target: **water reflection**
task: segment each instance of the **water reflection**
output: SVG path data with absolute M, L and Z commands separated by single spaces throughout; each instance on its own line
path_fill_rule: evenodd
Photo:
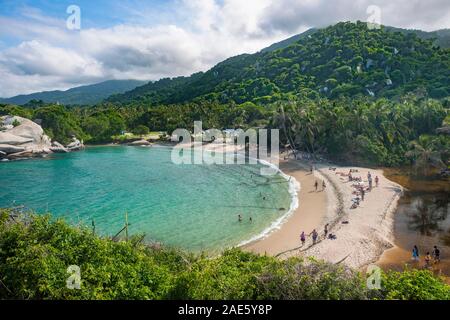
M 394 234 L 396 247 L 391 250 L 386 251 L 380 259 L 380 265 L 390 269 L 402 270 L 406 264 L 415 267 L 422 268 L 424 264 L 423 256 L 427 251 L 431 252 L 434 245 L 436 245 L 440 248 L 442 258 L 441 263 L 433 268 L 436 273 L 446 275 L 450 275 L 450 178 L 443 178 L 438 176 L 418 177 L 411 175 L 411 173 L 405 170 L 391 169 L 385 169 L 385 174 L 388 178 L 400 184 L 406 189 L 401 199 L 399 200 L 397 210 L 394 216 Z M 411 256 L 411 250 L 414 245 L 418 245 L 422 260 L 416 264 L 412 263 Z
M 399 207 L 400 211 L 404 211 L 408 218 L 408 229 L 412 231 L 418 231 L 422 235 L 429 236 L 433 236 L 438 232 L 444 231 L 445 223 L 449 215 L 448 196 L 441 194 L 421 194 L 413 193 L 409 194 L 408 191 L 405 197 L 406 203 L 401 203 Z M 410 203 L 408 204 L 408 199 Z

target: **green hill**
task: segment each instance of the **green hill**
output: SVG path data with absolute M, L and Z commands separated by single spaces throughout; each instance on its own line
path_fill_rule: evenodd
M 241 103 L 249 101 L 262 104 L 293 97 L 327 97 L 332 99 L 342 96 L 360 96 L 393 98 L 409 92 L 414 92 L 434 98 L 448 97 L 450 90 L 450 50 L 438 46 L 430 33 L 395 29 L 390 27 L 372 30 L 368 29 L 366 23 L 343 22 L 326 28 L 317 30 L 308 30 L 306 34 L 291 38 L 267 48 L 255 54 L 245 54 L 230 58 L 220 63 L 205 73 L 198 73 L 188 77 L 165 79 L 145 85 L 129 92 L 111 97 L 107 101 L 125 104 L 142 103 L 149 105 L 179 103 L 198 100 L 212 100 L 224 103 L 232 101 Z M 446 29 L 434 34 L 447 35 Z
M 114 94 L 123 93 L 133 89 L 145 83 L 144 81 L 132 80 L 111 80 L 95 84 L 77 87 L 64 91 L 50 91 L 34 93 L 26 95 L 20 95 L 10 98 L 0 99 L 0 102 L 10 104 L 23 105 L 33 100 L 41 100 L 47 103 L 54 103 L 58 102 L 67 105 L 80 105 L 95 104 Z

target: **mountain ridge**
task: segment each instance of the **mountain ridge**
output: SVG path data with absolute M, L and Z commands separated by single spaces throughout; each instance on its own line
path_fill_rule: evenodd
M 41 100 L 47 103 L 58 103 L 72 105 L 85 105 L 98 103 L 115 93 L 123 93 L 146 83 L 146 81 L 134 80 L 109 80 L 103 82 L 87 85 L 79 86 L 65 90 L 57 90 L 37 92 L 29 94 L 18 95 L 8 98 L 0 98 L 0 103 L 5 103 L 23 105 L 33 100 Z

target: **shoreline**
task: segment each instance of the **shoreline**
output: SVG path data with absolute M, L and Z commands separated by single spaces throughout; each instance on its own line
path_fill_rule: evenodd
M 332 165 L 325 163 L 316 163 L 313 175 L 309 171 L 309 161 L 303 160 L 288 159 L 279 161 L 278 172 L 285 178 L 289 185 L 289 190 L 292 200 L 288 211 L 272 223 L 260 233 L 235 245 L 245 251 L 276 256 L 282 259 L 293 256 L 308 257 L 312 256 L 333 263 L 343 263 L 354 268 L 362 268 L 369 264 L 377 262 L 386 250 L 394 247 L 393 218 L 397 203 L 403 189 L 400 185 L 389 180 L 384 176 L 382 169 L 373 169 L 345 166 L 334 166 L 334 171 L 329 169 Z M 336 174 L 348 172 L 350 168 L 358 170 L 363 183 L 367 185 L 367 171 L 372 172 L 373 177 L 378 176 L 380 180 L 380 188 L 374 187 L 372 192 L 367 193 L 366 199 L 357 209 L 350 209 L 352 194 L 351 184 L 343 176 Z M 329 233 L 336 234 L 336 239 L 332 240 L 323 238 L 325 223 L 329 224 Z M 310 234 L 314 228 L 319 234 L 319 240 L 313 245 Z M 301 247 L 300 234 L 303 230 L 308 237 L 305 245 Z M 203 150 L 219 152 L 212 145 L 207 145 Z M 314 192 L 314 183 L 317 179 L 319 183 L 319 190 Z M 92 145 L 92 147 L 115 146 L 114 144 L 105 145 Z M 326 182 L 327 188 L 322 192 L 322 181 Z M 272 164 L 258 160 L 262 165 L 275 166 Z M 154 144 L 163 147 L 171 147 L 168 145 Z M 341 224 L 347 220 L 350 224 Z
M 299 163 L 289 160 L 285 161 L 280 161 L 280 171 L 296 180 L 300 184 L 300 188 L 296 196 L 297 207 L 288 215 L 284 216 L 279 226 L 263 237 L 248 242 L 240 247 L 244 250 L 260 254 L 277 255 L 282 252 L 300 246 L 300 232 L 301 227 L 308 235 L 317 225 L 322 223 L 326 217 L 326 207 L 328 203 L 326 193 L 319 190 L 305 200 L 305 196 L 311 192 L 311 186 L 314 184 L 315 176 L 311 175 L 308 170 Z
M 302 189 L 299 195 L 299 207 L 279 228 L 262 239 L 254 241 L 242 247 L 243 250 L 287 258 L 292 256 L 307 257 L 313 257 L 333 263 L 341 263 L 354 268 L 363 268 L 368 265 L 377 262 L 385 250 L 394 247 L 393 216 L 403 189 L 400 185 L 387 179 L 383 174 L 383 170 L 349 166 L 334 166 L 327 163 L 316 163 L 313 177 L 307 177 L 305 167 L 309 166 L 307 161 L 290 159 L 280 163 L 280 169 L 284 171 L 286 164 L 296 165 L 297 169 L 286 174 L 293 175 L 299 175 Z M 378 176 L 380 181 L 379 187 L 374 186 L 371 192 L 367 192 L 365 200 L 360 202 L 360 206 L 354 209 L 350 209 L 354 193 L 353 183 L 348 182 L 348 178 L 340 175 L 347 173 L 351 168 L 359 171 L 354 175 L 362 178 L 362 184 L 368 187 L 367 174 L 370 170 L 373 177 Z M 320 191 L 321 181 L 325 181 L 327 186 L 321 197 L 317 199 L 315 191 L 311 192 L 313 179 L 318 179 Z M 314 245 L 308 235 L 314 227 L 319 234 L 319 238 Z M 324 234 L 324 225 L 329 223 L 328 232 L 335 235 L 336 239 L 325 239 Z M 300 240 L 300 234 L 303 230 L 307 236 L 306 244 L 302 246 Z

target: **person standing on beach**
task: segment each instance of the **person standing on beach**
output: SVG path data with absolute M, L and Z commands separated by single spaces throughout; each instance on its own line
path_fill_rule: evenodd
M 412 259 L 415 261 L 419 261 L 419 251 L 417 246 L 415 244 L 412 251 Z
M 327 223 L 324 228 L 324 232 L 325 238 L 327 237 L 328 233 L 328 228 L 329 224 Z
M 315 228 L 312 232 L 313 245 L 314 244 L 315 244 L 317 240 L 318 236 L 318 234 Z
M 433 254 L 434 260 L 435 263 L 439 263 L 440 261 L 440 250 L 436 247 L 438 246 L 434 246 Z
M 318 185 L 318 181 L 316 179 L 314 186 L 315 186 L 315 190 L 317 193 Z
M 363 187 L 361 190 L 361 200 L 364 201 L 365 195 L 365 191 Z
M 306 239 L 304 231 L 303 230 L 300 236 L 300 238 L 302 245 L 303 246 L 304 246 Z
M 377 175 L 375 178 L 376 187 L 380 186 L 379 185 L 379 179 Z
M 322 191 L 324 191 L 326 187 L 326 185 L 325 181 L 323 181 L 322 186 Z

